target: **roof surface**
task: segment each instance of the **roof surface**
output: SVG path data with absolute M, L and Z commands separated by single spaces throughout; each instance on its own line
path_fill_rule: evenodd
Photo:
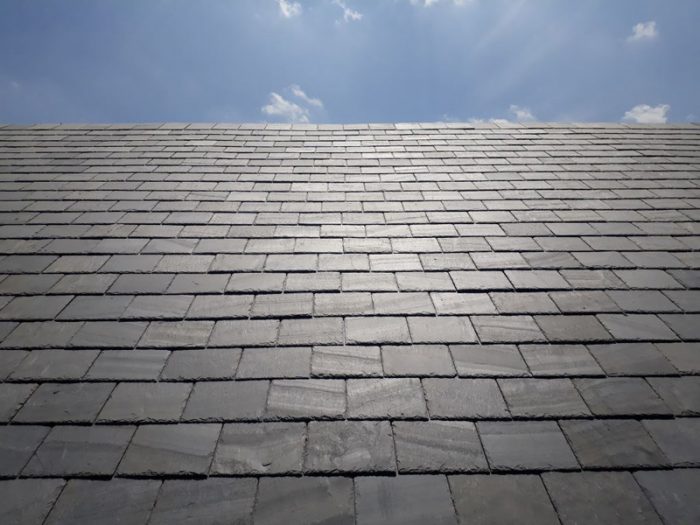
M 430 124 L 327 126 L 146 125 L 0 126 L 0 478 L 0 523 L 108 523 L 119 518 L 130 523 L 352 523 L 698 523 L 700 517 L 700 329 L 700 127 L 600 125 L 471 126 Z

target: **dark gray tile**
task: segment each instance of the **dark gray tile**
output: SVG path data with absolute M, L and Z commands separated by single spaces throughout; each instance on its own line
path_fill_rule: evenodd
M 176 322 L 162 321 L 153 321 L 149 325 L 139 342 L 139 347 L 148 348 L 193 348 L 205 347 L 209 339 L 209 336 L 214 326 L 214 321 L 180 321 Z
M 236 320 L 232 321 L 217 321 L 209 339 L 209 346 L 216 347 L 259 346 L 271 346 L 276 343 L 279 324 L 278 320 Z
M 14 372 L 14 371 L 29 354 L 29 352 L 21 350 L 3 350 L 0 354 L 0 380 L 4 380 Z
M 567 345 L 556 344 L 552 345 L 520 345 L 520 351 L 533 375 L 542 377 L 553 376 L 589 376 L 603 375 L 603 371 L 588 351 L 583 345 Z
M 640 378 L 625 378 L 614 378 L 584 379 L 576 379 L 575 384 L 593 414 L 599 416 L 646 415 L 668 415 L 672 412 L 645 381 Z
M 114 390 L 98 417 L 98 422 L 170 422 L 179 420 L 192 388 L 191 383 L 120 383 Z
M 536 320 L 546 337 L 551 342 L 594 342 L 612 340 L 611 336 L 594 316 L 588 315 L 575 315 L 559 316 L 554 315 L 550 316 L 537 316 Z
M 511 413 L 514 417 L 529 418 L 570 417 L 589 416 L 590 412 L 581 398 L 570 379 L 544 379 L 522 378 L 510 378 L 506 379 L 499 379 L 498 383 L 505 398 Z
M 696 373 L 700 372 L 700 343 L 658 343 L 656 346 L 672 364 L 677 369 L 683 373 Z
M 359 477 L 355 478 L 357 525 L 381 524 L 385 525 L 398 524 L 402 525 L 428 523 L 438 525 L 458 523 L 446 478 L 442 476 L 403 475 L 398 477 Z
M 677 339 L 677 335 L 657 317 L 653 315 L 635 314 L 626 315 L 616 314 L 602 314 L 597 316 L 605 327 L 615 339 L 626 341 L 665 341 Z
M 170 351 L 138 349 L 140 350 L 103 350 L 88 372 L 85 378 L 99 380 L 103 379 L 120 380 L 154 380 L 158 378 L 170 354 Z
M 698 437 L 700 430 L 700 419 L 692 418 L 684 418 L 669 420 L 644 420 L 643 424 L 651 436 L 674 466 L 697 466 L 700 462 L 700 441 Z
M 266 378 L 306 378 L 310 377 L 311 357 L 311 347 L 280 347 L 276 348 L 249 348 L 244 350 L 235 376 L 239 379 Z
M 315 345 L 323 345 L 327 344 L 334 345 L 343 344 L 343 322 L 342 318 L 332 318 L 295 319 L 286 319 L 282 320 L 280 330 L 278 344 L 286 346 L 293 346 L 302 345 L 306 346 Z
M 66 482 L 61 479 L 17 479 L 0 481 L 0 522 L 10 524 L 25 525 L 42 524 L 62 490 Z
M 471 319 L 480 341 L 483 343 L 516 343 L 541 342 L 545 341 L 545 337 L 531 316 L 474 316 Z
M 38 385 L 34 384 L 18 384 L 4 383 L 0 385 L 0 421 L 6 422 L 12 419 L 12 418 L 32 394 Z
M 211 468 L 211 475 L 287 474 L 296 474 L 301 472 L 306 432 L 306 425 L 302 423 L 243 423 L 239 424 L 224 424 Z
M 345 382 L 341 380 L 321 379 L 307 379 L 305 380 L 276 380 L 272 382 L 267 400 L 266 417 L 282 419 L 315 418 L 325 419 L 343 417 L 346 411 Z
M 380 350 L 379 346 L 318 346 L 313 348 L 311 362 L 311 374 L 316 377 L 373 377 L 382 375 L 382 366 Z
M 408 322 L 412 343 L 464 343 L 477 342 L 477 337 L 469 317 L 446 316 L 444 317 L 409 317 Z M 382 321 L 382 319 L 377 319 L 377 321 Z
M 529 375 L 527 366 L 520 353 L 515 345 L 489 345 L 469 344 L 467 345 L 451 345 L 450 350 L 458 375 L 464 377 L 502 377 Z
M 467 379 L 456 378 L 452 379 L 423 379 L 423 385 L 431 418 L 443 419 L 486 418 L 500 418 L 509 416 L 508 410 L 495 380 L 491 379 Z
M 101 296 L 76 296 L 70 303 L 57 317 L 61 320 L 115 320 L 120 318 L 134 297 L 130 295 L 103 295 Z
M 411 419 L 427 417 L 427 411 L 423 394 L 419 380 L 410 378 L 389 378 L 385 379 L 348 379 L 347 384 L 348 408 L 348 417 L 358 419 L 381 419 L 406 418 Z
M 401 317 L 351 317 L 346 319 L 345 324 L 346 339 L 348 344 L 378 344 L 407 343 L 411 342 L 411 337 L 409 333 L 408 325 L 405 318 Z
M 599 364 L 608 375 L 662 375 L 673 374 L 677 371 L 652 343 L 619 343 L 603 345 L 588 345 L 589 350 Z
M 228 294 L 226 295 L 199 295 L 195 296 L 186 315 L 187 319 L 204 319 L 247 318 L 250 312 L 254 299 L 254 295 L 246 295 Z
M 21 409 L 15 416 L 14 421 L 23 423 L 36 422 L 75 423 L 88 423 L 94 421 L 113 389 L 115 383 L 86 383 L 56 384 L 44 383 L 37 388 Z
M 148 323 L 138 322 L 86 321 L 81 327 L 70 341 L 70 346 L 81 348 L 133 348 L 139 340 L 146 329 Z
M 241 350 L 234 348 L 214 348 L 212 349 L 185 350 L 174 351 L 170 354 L 166 364 L 160 376 L 162 380 L 172 380 L 176 381 L 183 380 L 232 379 L 235 375 L 241 355 Z M 145 352 L 144 349 L 137 352 Z
M 683 377 L 668 377 L 648 378 L 647 380 L 651 386 L 671 409 L 676 416 L 693 416 L 700 415 L 700 377 L 694 376 L 685 376 Z
M 34 350 L 24 359 L 11 376 L 12 380 L 76 380 L 83 377 L 99 354 L 96 350 L 75 351 L 53 350 Z
M 4 426 L 0 427 L 0 477 L 13 477 L 18 475 L 29 460 L 34 452 L 49 432 L 49 427 L 39 426 Z
M 182 416 L 182 421 L 242 421 L 259 420 L 262 416 L 265 409 L 269 386 L 269 381 L 248 381 L 242 382 L 226 381 L 208 382 L 196 382 Z
M 665 523 L 696 523 L 700 521 L 700 501 L 697 497 L 697 488 L 700 484 L 700 470 L 681 469 L 669 471 L 639 471 L 634 474 L 637 481 Z
M 118 474 L 129 476 L 152 476 L 175 475 L 182 476 L 207 475 L 221 428 L 221 424 L 177 424 L 175 425 L 143 425 L 138 427 L 118 468 Z
M 382 346 L 382 359 L 385 375 L 390 376 L 454 376 L 456 372 L 447 346 L 441 345 L 412 345 L 408 346 Z

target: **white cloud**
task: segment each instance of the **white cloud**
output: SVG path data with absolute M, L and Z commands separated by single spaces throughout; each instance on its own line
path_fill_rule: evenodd
M 281 14 L 286 18 L 291 18 L 300 15 L 302 11 L 302 7 L 300 3 L 295 1 L 283 0 L 278 0 L 278 3 Z
M 641 22 L 637 24 L 633 27 L 633 33 L 626 39 L 630 42 L 640 41 L 645 40 L 652 40 L 656 38 L 658 34 L 655 21 L 649 21 L 647 22 Z
M 309 123 L 309 110 L 291 101 L 287 100 L 277 93 L 270 93 L 269 103 L 261 108 L 262 112 L 267 115 L 273 117 L 292 123 Z
M 343 20 L 346 22 L 359 21 L 363 18 L 363 14 L 359 12 L 348 7 L 343 0 L 335 0 L 332 2 L 343 10 Z
M 510 105 L 509 110 L 515 117 L 515 122 L 529 122 L 537 120 L 536 118 L 529 108 L 516 105 Z
M 666 104 L 661 104 L 656 106 L 652 106 L 645 104 L 640 104 L 625 113 L 623 120 L 636 123 L 645 124 L 661 124 L 667 122 L 667 114 L 670 109 L 670 105 Z
M 415 5 L 419 5 L 425 7 L 430 7 L 439 3 L 442 0 L 410 0 L 411 4 Z M 473 2 L 476 0 L 447 0 L 455 6 L 462 6 Z
M 299 85 L 294 84 L 289 87 L 293 95 L 299 98 L 309 105 L 314 106 L 319 108 L 323 108 L 323 102 L 319 99 L 310 97 L 303 91 Z

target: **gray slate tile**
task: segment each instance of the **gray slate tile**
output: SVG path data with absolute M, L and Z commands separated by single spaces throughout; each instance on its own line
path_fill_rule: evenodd
M 98 416 L 98 422 L 171 422 L 179 420 L 192 388 L 191 383 L 119 383 Z
M 640 378 L 618 378 L 576 379 L 575 384 L 592 413 L 597 416 L 648 415 L 670 415 L 671 411 L 645 381 Z
M 39 524 L 43 523 L 66 483 L 63 479 L 15 479 L 0 481 L 0 522 L 10 524 L 25 525 Z
M 430 415 L 434 419 L 465 419 L 500 418 L 509 416 L 504 399 L 495 380 L 491 379 L 464 379 L 460 378 L 444 379 L 430 379 L 423 379 L 423 385 Z
M 276 348 L 249 348 L 244 350 L 235 376 L 239 379 L 270 378 L 306 378 L 310 377 L 311 357 L 311 347 L 280 347 Z
M 22 470 L 46 436 L 50 429 L 44 426 L 14 425 L 0 427 L 0 476 L 5 477 L 13 477 L 19 475 Z
M 588 409 L 570 379 L 543 379 L 521 378 L 508 378 L 498 380 L 499 385 L 508 405 L 510 412 L 514 417 L 527 418 L 570 417 L 579 417 L 591 415 Z
M 421 419 L 427 417 L 427 410 L 419 379 L 410 378 L 387 378 L 385 379 L 348 379 L 347 384 L 347 392 L 348 418 L 361 419 Z
M 441 345 L 412 345 L 408 346 L 382 346 L 382 359 L 385 375 L 390 376 L 454 376 L 456 372 L 447 346 Z
M 489 345 L 470 344 L 466 345 L 451 345 L 450 350 L 458 375 L 462 377 L 498 377 L 521 376 L 529 374 L 527 366 L 520 353 L 515 345 Z
M 311 418 L 316 419 L 335 419 L 343 417 L 346 411 L 345 382 L 341 380 L 323 379 L 308 379 L 304 380 L 276 380 L 272 381 L 267 399 L 266 417 L 281 419 Z
M 553 345 L 520 345 L 520 351 L 533 375 L 541 377 L 554 376 L 595 376 L 604 375 L 599 365 L 583 345 L 565 345 L 555 344 Z
M 652 387 L 676 416 L 695 416 L 700 415 L 700 377 L 694 376 L 686 376 L 682 377 L 668 377 L 648 378 L 647 380 Z
M 700 431 L 700 419 L 694 418 L 684 418 L 669 420 L 644 420 L 643 424 L 651 436 L 674 466 L 697 466 L 700 462 L 700 441 L 697 439 Z
M 58 384 L 44 383 L 37 388 L 14 418 L 15 422 L 29 423 L 34 422 L 71 423 L 88 423 L 94 421 L 113 389 L 115 383 L 82 383 Z
M 269 381 L 249 381 L 241 382 L 225 381 L 209 382 L 205 381 L 196 383 L 190 395 L 182 417 L 183 421 L 201 422 L 208 421 L 242 421 L 259 420 L 262 416 L 265 409 L 269 386 Z
M 380 348 L 376 346 L 318 346 L 313 348 L 311 360 L 311 372 L 314 377 L 326 378 L 337 377 L 374 377 L 383 375 Z
M 697 497 L 697 488 L 700 483 L 700 470 L 681 469 L 669 471 L 638 471 L 633 475 L 665 523 L 695 523 L 700 521 L 700 502 Z
M 210 349 L 186 350 L 167 352 L 169 356 L 160 376 L 161 380 L 192 380 L 196 381 L 210 379 L 232 379 L 235 375 L 241 355 L 241 350 L 234 348 L 214 348 Z M 145 352 L 144 349 L 137 352 Z
M 114 380 L 154 380 L 158 378 L 171 352 L 164 350 L 154 350 L 141 349 L 137 350 L 103 350 L 87 373 L 85 378 L 99 380 L 107 379 Z

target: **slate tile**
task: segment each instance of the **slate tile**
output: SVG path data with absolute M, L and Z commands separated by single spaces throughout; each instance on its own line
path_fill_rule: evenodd
M 663 323 L 658 317 L 653 315 L 633 314 L 628 315 L 610 314 L 601 314 L 597 317 L 600 321 L 615 339 L 630 341 L 665 341 L 678 339 L 676 334 Z
M 49 321 L 50 322 L 30 322 L 17 324 L 13 323 L 6 325 L 10 330 L 14 328 L 9 335 L 5 337 L 1 346 L 7 348 L 55 348 L 66 347 L 71 339 L 81 327 L 81 322 L 65 322 L 61 323 Z
M 412 345 L 408 346 L 382 346 L 382 359 L 385 375 L 390 376 L 454 376 L 456 372 L 447 346 L 441 345 Z
M 419 379 L 405 378 L 387 378 L 385 379 L 351 379 L 347 381 L 348 411 L 348 417 L 354 419 L 392 419 L 396 418 L 409 419 L 421 419 L 427 417 L 427 410 Z
M 700 519 L 700 502 L 697 497 L 697 488 L 700 484 L 700 470 L 678 469 L 667 471 L 643 471 L 635 472 L 634 476 L 644 492 L 665 523 L 697 523 Z
M 290 292 L 309 292 L 332 291 L 339 291 L 341 288 L 341 274 L 337 272 L 318 272 L 316 273 L 289 273 L 284 284 L 284 290 Z M 343 290 L 347 289 L 343 285 Z
M 71 300 L 73 296 L 65 296 L 57 295 L 55 296 L 39 296 L 15 297 L 6 305 L 0 311 L 0 320 L 50 320 L 55 318 Z
M 700 430 L 700 418 L 681 418 L 669 420 L 644 420 L 643 425 L 656 443 L 674 466 L 697 466 L 700 462 L 700 442 L 698 438 Z
M 450 524 L 457 524 L 457 519 L 446 478 L 442 476 L 405 475 L 397 477 L 359 477 L 355 479 L 357 524 L 362 525 L 380 524 L 384 525 L 413 523 Z
M 234 348 L 216 348 L 214 349 L 190 350 L 173 351 L 170 355 L 160 376 L 162 380 L 171 380 L 175 381 L 188 380 L 225 379 L 232 379 L 235 375 L 241 355 L 241 350 Z
M 108 296 L 81 296 L 75 297 L 61 313 L 57 318 L 61 320 L 116 320 L 120 318 L 127 308 L 133 297 L 129 295 L 122 295 Z
M 201 422 L 214 421 L 244 421 L 259 420 L 262 416 L 265 409 L 269 386 L 269 381 L 218 382 L 200 382 L 196 383 L 188 400 L 182 417 L 183 421 Z
M 102 380 L 106 379 L 117 380 L 153 380 L 157 379 L 171 352 L 160 350 L 143 350 L 103 350 L 86 375 L 86 379 Z
M 62 490 L 66 482 L 61 479 L 16 479 L 0 481 L 0 492 L 2 496 L 0 500 L 0 522 L 10 524 L 42 524 Z
M 233 255 L 217 253 L 210 268 L 210 272 L 245 272 L 262 271 L 266 257 L 264 254 L 258 255 Z
M 642 375 L 649 376 L 675 374 L 676 370 L 664 356 L 652 343 L 619 343 L 603 345 L 588 345 L 590 352 L 606 373 L 611 376 Z
M 501 290 L 508 290 L 513 288 L 510 282 L 502 271 L 452 271 L 450 274 L 457 290 L 460 291 L 478 291 Z
M 402 293 L 372 293 L 372 300 L 374 307 L 374 313 L 378 315 L 409 315 L 434 314 L 436 311 L 430 296 L 427 292 L 404 292 Z
M 470 322 L 469 317 L 409 317 L 408 320 L 412 343 L 463 343 L 476 342 L 476 334 Z
M 474 424 L 470 422 L 450 421 L 414 421 L 410 422 L 394 422 L 393 427 L 399 473 L 438 472 L 475 472 L 488 470 L 486 459 Z
M 511 413 L 514 417 L 529 418 L 566 417 L 577 417 L 591 415 L 585 404 L 569 379 L 542 379 L 520 378 L 510 378 L 508 379 L 500 379 L 498 383 L 505 398 Z
M 488 461 L 493 471 L 516 471 L 563 470 L 578 469 L 578 464 L 565 438 L 556 422 L 550 421 L 514 421 L 510 422 L 478 422 L 477 426 Z
M 505 524 L 527 524 L 558 525 L 560 522 L 539 475 L 463 475 L 448 477 L 455 506 L 461 523 L 472 523 L 476 525 Z
M 184 318 L 193 299 L 193 296 L 187 295 L 141 295 L 135 297 L 123 313 L 121 318 L 128 319 L 151 320 L 176 320 Z
M 547 270 L 507 270 L 505 273 L 515 289 L 543 290 L 569 289 L 570 285 L 567 282 L 557 271 Z
M 24 466 L 25 466 L 50 430 L 49 427 L 41 426 L 17 425 L 5 425 L 0 428 L 0 477 L 14 477 L 20 474 Z
M 20 384 L 4 383 L 0 385 L 0 421 L 9 421 L 23 405 L 36 389 L 37 384 Z
M 648 269 L 636 269 L 634 270 L 616 270 L 616 274 L 624 281 L 627 286 L 631 288 L 650 289 L 665 289 L 682 288 L 683 286 L 666 272 L 662 270 Z
M 570 283 L 573 288 L 581 290 L 600 289 L 607 289 L 626 288 L 625 283 L 613 272 L 609 270 L 599 269 L 573 269 L 571 270 L 562 270 L 562 275 Z
M 11 375 L 14 371 L 30 353 L 28 351 L 18 350 L 4 350 L 0 352 L 0 380 L 4 381 L 7 377 Z
M 272 381 L 267 399 L 266 417 L 281 419 L 292 419 L 307 418 L 326 419 L 339 418 L 343 416 L 346 410 L 345 387 L 344 380 L 311 379 L 305 380 L 278 380 Z
M 33 393 L 13 419 L 17 422 L 27 423 L 36 422 L 77 423 L 88 423 L 94 421 L 114 387 L 114 383 L 80 383 L 60 384 L 42 383 Z
M 224 424 L 211 468 L 211 475 L 287 474 L 301 473 L 306 431 L 306 425 L 302 423 L 273 423 L 239 424 Z
M 24 359 L 11 376 L 12 380 L 74 380 L 82 378 L 100 353 L 96 350 L 72 351 L 53 349 L 51 350 L 34 350 Z
M 23 471 L 24 476 L 42 477 L 53 476 L 63 477 L 72 476 L 112 476 L 135 430 L 134 426 L 54 426 Z
M 450 350 L 458 375 L 462 377 L 499 377 L 520 376 L 529 374 L 528 368 L 515 345 L 489 345 L 469 344 L 467 345 L 451 345 Z
M 657 290 L 632 290 L 630 291 L 609 291 L 608 294 L 612 299 L 624 312 L 631 313 L 662 312 L 672 312 L 680 310 L 663 294 Z
M 542 331 L 550 342 L 589 342 L 606 341 L 613 338 L 593 315 L 577 315 L 557 316 L 553 315 L 551 316 L 536 316 L 536 321 Z
M 439 315 L 450 314 L 493 314 L 497 313 L 495 307 L 487 294 L 481 293 L 455 293 L 438 292 L 430 294 L 435 305 L 435 309 Z
M 520 345 L 520 351 L 533 375 L 538 377 L 557 376 L 599 376 L 604 374 L 597 362 L 583 345 L 558 345 Z
M 161 484 L 161 480 L 138 480 L 114 479 L 109 481 L 95 480 L 71 480 L 67 484 L 45 523 L 53 525 L 84 523 L 116 524 L 121 523 L 146 523 L 156 500 Z
M 360 472 L 383 473 L 394 473 L 396 469 L 393 437 L 390 423 L 386 421 L 347 421 L 331 422 L 311 421 L 309 425 L 304 466 L 304 471 L 316 473 L 356 473 Z
M 656 467 L 666 465 L 668 461 L 639 421 L 633 420 L 606 420 L 577 420 L 561 421 L 561 426 L 582 467 L 590 469 L 631 468 Z
M 468 418 L 472 419 L 508 417 L 508 410 L 495 380 L 491 379 L 427 379 L 423 380 L 423 385 L 431 418 L 438 419 L 463 419 Z
M 178 421 L 181 415 L 192 388 L 191 383 L 120 383 L 114 390 L 98 417 L 98 422 L 163 422 Z
M 682 377 L 669 377 L 647 378 L 647 380 L 651 386 L 671 409 L 676 416 L 691 416 L 700 415 L 700 377 L 690 376 Z
M 311 360 L 311 374 L 316 377 L 370 377 L 382 375 L 382 364 L 379 346 L 319 346 L 313 348 Z
M 187 319 L 214 319 L 237 318 L 247 318 L 250 313 L 254 298 L 254 295 L 199 295 L 195 296 L 186 315 Z
M 396 278 L 400 291 L 451 291 L 455 289 L 449 274 L 445 272 L 398 272 Z
M 229 280 L 229 274 L 176 274 L 174 278 L 167 289 L 167 293 L 172 294 L 189 294 L 212 293 L 221 293 L 230 288 L 226 287 Z
M 550 296 L 562 313 L 589 313 L 616 312 L 620 311 L 620 307 L 609 296 L 610 292 L 596 291 L 591 291 L 552 292 Z
M 541 342 L 545 341 L 545 337 L 531 316 L 473 316 L 471 320 L 478 336 L 479 340 L 483 343 L 496 343 Z
M 557 306 L 550 298 L 546 292 L 492 292 L 490 296 L 499 314 L 525 314 L 548 313 L 559 313 Z
M 113 286 L 118 276 L 115 274 L 69 274 L 63 276 L 57 284 L 51 288 L 50 292 L 60 294 L 102 294 L 106 292 Z M 122 293 L 118 291 L 115 293 Z
M 182 348 L 205 347 L 214 326 L 214 321 L 197 321 L 190 320 L 186 321 L 152 321 L 138 343 L 139 347 L 146 348 Z
M 353 525 L 355 521 L 353 499 L 353 482 L 350 478 L 340 477 L 307 477 L 301 478 L 269 477 L 260 479 L 253 517 L 253 522 L 257 525 L 267 525 L 289 523 L 332 523 L 336 525 Z
M 221 424 L 177 424 L 175 425 L 143 425 L 138 427 L 118 468 L 118 473 L 123 476 L 207 475 L 221 428 Z
M 677 369 L 683 373 L 691 373 L 700 372 L 700 343 L 660 343 L 655 345 L 672 364 Z
M 330 318 L 296 319 L 284 319 L 281 323 L 278 344 L 286 346 L 326 344 L 336 345 L 343 344 L 343 322 L 342 318 L 329 317 Z
M 148 273 L 146 274 L 123 274 L 119 276 L 109 289 L 110 293 L 115 294 L 153 294 L 164 293 L 173 279 L 174 274 L 162 274 Z
M 252 513 L 257 485 L 257 481 L 253 479 L 208 479 L 206 480 L 166 480 L 161 489 L 154 509 L 149 520 L 150 524 L 168 524 L 172 523 L 187 524 L 198 524 L 202 523 L 215 524 L 236 523 L 246 523 L 250 521 Z
M 645 381 L 639 378 L 610 377 L 612 378 L 582 379 L 576 379 L 575 384 L 593 414 L 600 416 L 642 415 L 669 415 L 671 411 Z
M 311 347 L 281 347 L 279 348 L 251 348 L 244 350 L 237 372 L 237 378 L 241 379 L 262 378 L 304 378 L 310 376 L 311 356 Z
M 315 315 L 320 316 L 370 315 L 373 313 L 373 306 L 371 294 L 367 292 L 348 292 L 344 293 L 322 293 L 314 294 L 313 299 L 313 308 Z
M 695 340 L 700 339 L 700 314 L 664 314 L 659 316 L 663 322 L 667 325 L 682 339 L 687 340 L 685 339 Z
M 86 321 L 80 328 L 70 341 L 69 346 L 79 348 L 133 348 L 139 340 L 146 329 L 148 323 L 138 322 Z
M 383 272 L 414 271 L 422 271 L 422 266 L 417 254 L 370 254 L 370 267 L 372 271 Z
M 407 343 L 411 341 L 405 317 L 383 317 L 379 318 L 367 317 L 351 317 L 346 319 L 345 323 L 346 339 L 348 344 L 371 344 L 394 343 Z
M 292 317 L 311 316 L 313 311 L 314 295 L 309 293 L 287 293 L 285 294 L 264 294 L 255 296 L 254 303 L 251 312 L 251 317 Z
M 700 290 L 675 290 L 673 291 L 665 291 L 664 295 L 671 299 L 679 308 L 685 312 L 696 313 L 700 312 Z
M 232 321 L 217 321 L 210 336 L 208 344 L 211 347 L 261 346 L 273 346 L 277 340 L 277 333 L 280 322 L 276 320 L 234 320 Z
M 561 521 L 565 525 L 583 522 L 593 524 L 623 523 L 650 524 L 661 524 L 658 515 L 629 472 L 598 472 L 558 473 L 552 472 L 543 474 L 543 479 L 554 504 L 558 510 Z

